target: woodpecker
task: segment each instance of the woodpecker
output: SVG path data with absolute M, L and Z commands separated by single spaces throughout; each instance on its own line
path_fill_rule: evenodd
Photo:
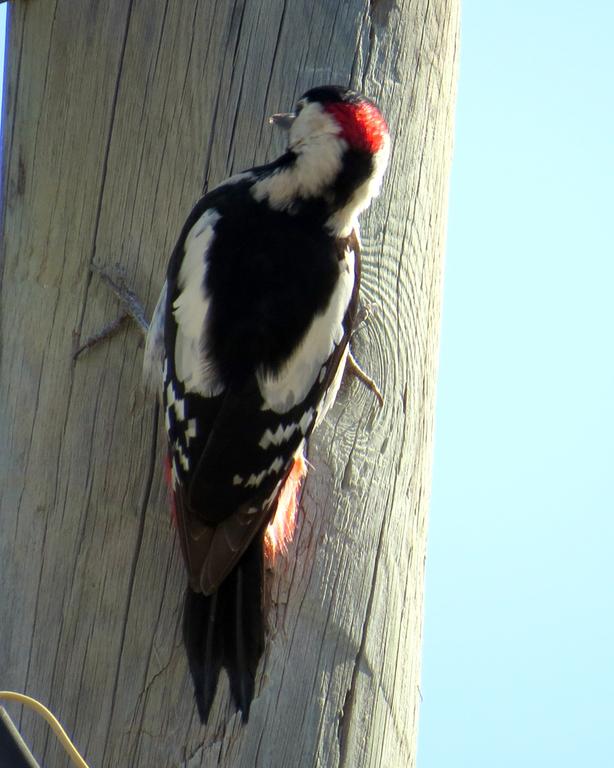
M 228 672 L 232 697 L 246 722 L 254 694 L 255 676 L 264 645 L 263 582 L 264 556 L 279 547 L 279 532 L 291 526 L 296 496 L 305 472 L 304 456 L 308 439 L 335 399 L 349 353 L 349 341 L 355 321 L 360 277 L 360 251 L 357 218 L 379 191 L 391 146 L 386 122 L 375 104 L 357 92 L 333 85 L 307 90 L 292 113 L 272 115 L 270 122 L 288 131 L 287 150 L 275 161 L 237 174 L 204 195 L 190 213 L 171 256 L 166 278 L 146 339 L 144 372 L 161 390 L 168 449 L 168 475 L 173 512 L 188 575 L 183 632 L 198 710 L 203 723 L 208 719 L 222 667 Z

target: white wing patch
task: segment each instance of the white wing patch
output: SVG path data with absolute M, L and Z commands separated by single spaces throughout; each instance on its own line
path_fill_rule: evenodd
M 266 429 L 262 437 L 259 442 L 259 446 L 264 450 L 268 449 L 272 445 L 278 446 L 290 439 L 299 426 L 297 423 L 292 423 L 286 426 L 280 424 L 275 432 L 272 432 L 271 429 Z
M 173 442 L 173 453 L 174 459 L 178 458 L 184 471 L 189 472 L 190 467 L 188 455 L 187 457 L 178 441 Z
M 299 423 L 299 426 L 303 435 L 305 435 L 314 418 L 314 412 L 313 408 L 309 408 L 303 415 Z
M 164 357 L 164 335 L 165 313 L 167 294 L 167 286 L 165 282 L 156 305 L 146 337 L 143 365 L 143 384 L 147 390 L 157 394 L 161 391 L 163 383 L 161 375 Z
M 221 215 L 215 210 L 210 208 L 199 218 L 187 235 L 184 246 L 184 256 L 177 279 L 179 294 L 173 303 L 173 315 L 177 325 L 175 348 L 175 374 L 189 392 L 196 392 L 206 397 L 211 397 L 221 393 L 223 387 L 217 376 L 213 363 L 207 357 L 203 344 L 206 320 L 209 307 L 209 299 L 204 288 L 207 266 L 207 254 L 214 236 L 214 228 Z
M 185 431 L 186 445 L 189 446 L 191 440 L 197 437 L 197 424 L 196 419 L 189 419 L 187 427 Z
M 169 381 L 167 385 L 166 392 L 167 410 L 174 404 L 176 399 L 175 394 L 174 386 L 172 381 Z
M 174 402 L 174 407 L 176 418 L 179 422 L 185 422 L 185 402 L 183 399 L 179 399 Z
M 343 260 L 339 262 L 339 277 L 327 307 L 323 313 L 315 317 L 297 348 L 276 376 L 257 371 L 257 380 L 264 402 L 262 409 L 284 414 L 303 400 L 320 374 L 321 368 L 343 337 L 343 320 L 352 295 L 355 277 L 354 270 L 355 256 L 353 250 L 348 249 Z
M 265 469 L 258 473 L 251 474 L 245 483 L 245 487 L 252 487 L 256 488 L 260 486 L 264 479 L 269 475 L 274 474 L 278 474 L 284 465 L 284 461 L 282 457 L 278 456 L 272 462 L 268 469 Z

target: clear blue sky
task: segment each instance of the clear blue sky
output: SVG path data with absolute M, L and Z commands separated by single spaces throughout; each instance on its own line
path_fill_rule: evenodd
M 419 768 L 565 768 L 614 766 L 614 461 L 614 348 L 614 251 L 612 234 L 614 165 L 613 2 L 464 0 L 460 77 L 447 256 L 434 475 L 427 567 L 426 606 Z
M 447 251 L 433 487 L 427 560 L 425 633 L 418 768 L 563 768 L 614 766 L 614 340 L 614 201 L 614 2 L 463 0 L 461 58 Z

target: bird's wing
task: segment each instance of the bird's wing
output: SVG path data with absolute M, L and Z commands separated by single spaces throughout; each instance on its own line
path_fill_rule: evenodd
M 302 450 L 314 427 L 334 401 L 343 373 L 357 302 L 360 267 L 358 241 L 355 235 L 345 245 L 339 266 L 343 273 L 351 262 L 350 287 L 342 280 L 331 298 L 328 310 L 315 319 L 301 343 L 276 377 L 255 377 L 241 391 L 227 393 L 190 486 L 189 495 L 192 507 L 202 509 L 205 517 L 208 509 L 216 511 L 217 523 L 200 576 L 200 585 L 204 592 L 214 591 L 233 567 L 258 531 L 270 520 L 275 508 L 275 502 L 292 468 L 295 458 Z
M 163 373 L 163 395 L 179 535 L 192 587 L 209 594 L 216 590 L 257 534 L 268 522 L 274 511 L 276 498 L 314 426 L 334 398 L 341 379 L 357 301 L 359 273 L 359 247 L 356 235 L 338 243 L 339 276 L 326 308 L 316 315 L 295 349 L 275 373 L 258 371 L 239 385 L 224 387 L 207 350 L 208 301 L 204 289 L 207 265 L 206 253 L 214 239 L 218 213 L 209 207 L 193 222 L 184 240 L 182 259 L 169 269 L 169 295 L 166 308 L 165 341 L 167 352 Z

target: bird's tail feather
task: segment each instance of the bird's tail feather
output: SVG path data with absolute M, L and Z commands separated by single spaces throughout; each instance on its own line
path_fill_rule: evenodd
M 262 608 L 263 546 L 262 536 L 257 536 L 248 548 L 237 565 L 213 595 L 206 596 L 187 588 L 184 615 L 184 640 L 199 713 L 202 722 L 207 722 L 217 686 L 220 671 L 223 666 L 228 673 L 233 700 L 242 714 L 243 722 L 247 721 L 254 692 L 256 670 L 263 650 L 264 640 L 264 626 Z

